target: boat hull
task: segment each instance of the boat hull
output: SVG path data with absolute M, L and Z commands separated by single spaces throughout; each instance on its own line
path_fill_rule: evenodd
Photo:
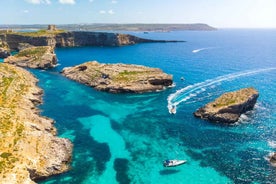
M 163 166 L 166 167 L 174 167 L 182 165 L 186 163 L 188 161 L 184 160 L 166 160 L 165 162 L 164 160 Z

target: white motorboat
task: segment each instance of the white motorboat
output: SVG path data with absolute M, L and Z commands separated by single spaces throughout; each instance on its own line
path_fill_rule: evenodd
M 169 113 L 172 114 L 176 114 L 176 106 L 173 105 L 169 110 Z
M 188 161 L 186 160 L 166 160 L 163 162 L 163 166 L 166 167 L 173 167 L 181 165 L 186 163 Z

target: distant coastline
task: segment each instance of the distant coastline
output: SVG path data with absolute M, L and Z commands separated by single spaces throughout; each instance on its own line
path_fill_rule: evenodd
M 56 25 L 61 29 L 62 29 L 70 31 L 135 31 L 142 32 L 146 31 L 159 32 L 182 31 L 188 30 L 191 31 L 213 31 L 218 29 L 206 24 L 201 23 L 189 24 L 112 24 L 98 23 L 96 24 L 62 24 Z M 48 25 L 44 24 L 33 24 L 31 25 L 0 25 L 0 29 L 11 29 L 24 30 L 35 29 L 39 30 L 40 29 L 46 29 Z

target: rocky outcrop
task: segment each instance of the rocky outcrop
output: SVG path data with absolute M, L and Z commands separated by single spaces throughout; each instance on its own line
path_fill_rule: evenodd
M 0 92 L 0 120 L 1 124 L 0 129 L 0 183 L 7 183 L 11 184 L 24 183 L 26 184 L 33 183 L 37 180 L 53 175 L 62 173 L 70 169 L 70 164 L 72 149 L 72 143 L 67 139 L 56 137 L 56 130 L 53 126 L 53 120 L 40 116 L 36 105 L 41 103 L 42 90 L 36 86 L 37 80 L 30 73 L 23 69 L 6 63 L 0 63 Z
M 38 47 L 30 47 L 22 50 L 17 54 L 13 56 L 11 56 L 5 59 L 4 60 L 5 63 L 8 63 L 23 67 L 35 68 L 42 69 L 46 69 L 54 67 L 57 63 L 57 59 L 55 53 L 54 55 L 54 50 L 52 47 L 48 46 L 42 46 Z
M 3 41 L 0 39 L 0 59 L 7 58 L 9 55 L 10 57 L 10 50 L 7 43 Z
M 9 51 L 5 49 L 0 47 L 0 59 L 6 58 L 10 56 L 10 55 Z
M 240 90 L 233 92 L 226 93 L 224 94 L 218 98 L 213 102 L 209 103 L 203 107 L 194 112 L 194 116 L 197 117 L 211 121 L 216 122 L 229 123 L 233 123 L 237 122 L 241 114 L 253 109 L 259 95 L 257 91 L 253 88 L 245 88 Z
M 79 31 L 67 32 L 58 32 L 50 32 L 18 33 L 14 33 L 4 34 L 0 35 L 0 39 L 1 39 L 7 42 L 11 50 L 19 50 L 20 44 L 25 43 L 35 46 L 40 46 L 63 47 L 67 47 L 88 46 L 113 46 L 130 45 L 138 43 L 161 42 L 175 42 L 177 41 L 159 40 L 155 40 L 139 38 L 131 35 L 125 34 L 114 33 L 96 32 L 85 32 Z
M 154 91 L 161 90 L 168 86 L 172 85 L 172 76 L 164 73 L 159 69 L 155 68 L 151 68 L 143 66 L 138 65 L 116 64 L 101 64 L 95 61 L 91 62 L 87 62 L 83 64 L 72 67 L 63 68 L 62 73 L 63 75 L 71 79 L 87 85 L 92 87 L 98 90 L 103 91 L 114 93 L 138 93 Z
M 273 167 L 274 165 L 276 168 L 276 152 L 272 153 L 269 157 L 269 160 Z

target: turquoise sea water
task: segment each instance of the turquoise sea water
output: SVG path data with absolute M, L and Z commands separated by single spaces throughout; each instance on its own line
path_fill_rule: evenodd
M 160 33 L 131 33 L 137 36 L 158 39 L 184 40 L 188 42 L 170 43 L 151 43 L 120 47 L 95 47 L 63 48 L 55 49 L 60 65 L 51 71 L 31 70 L 39 79 L 39 85 L 44 91 L 44 104 L 39 107 L 44 115 L 56 120 L 55 124 L 61 137 L 69 138 L 74 144 L 72 169 L 64 174 L 52 177 L 39 183 L 48 184 L 56 183 L 109 184 L 125 184 L 129 183 L 142 184 L 152 184 L 183 183 L 187 184 L 214 183 L 222 184 L 227 183 L 276 183 L 275 168 L 271 167 L 266 158 L 271 152 L 276 151 L 276 82 L 276 30 L 221 30 L 209 32 L 199 32 L 195 31 Z M 60 75 L 59 71 L 64 67 L 82 63 L 91 60 L 107 63 L 123 63 L 140 64 L 152 67 L 157 67 L 174 76 L 175 87 L 157 93 L 135 94 L 111 94 L 96 91 L 88 87 L 69 80 Z M 259 92 L 260 96 L 255 109 L 243 116 L 239 122 L 231 126 L 215 124 L 194 118 L 192 113 L 197 109 L 225 92 L 231 91 L 250 86 L 254 86 Z M 162 161 L 168 159 L 187 159 L 187 164 L 173 168 L 163 168 Z M 177 105 L 177 114 L 169 115 L 167 106 L 172 104 Z

